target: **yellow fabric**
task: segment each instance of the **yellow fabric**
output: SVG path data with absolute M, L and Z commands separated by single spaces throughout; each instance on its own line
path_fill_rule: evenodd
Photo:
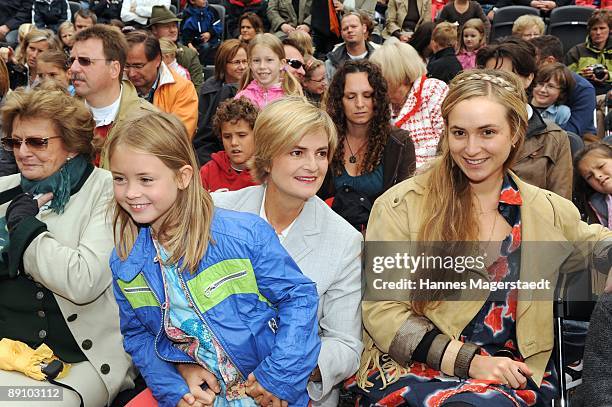
M 537 251 L 537 246 L 523 245 L 521 251 L 521 277 L 528 281 L 536 275 L 547 278 L 555 287 L 559 271 L 563 273 L 580 270 L 581 263 L 572 261 L 586 255 L 576 242 L 593 242 L 612 239 L 612 232 L 599 225 L 588 225 L 580 220 L 580 215 L 572 202 L 553 193 L 528 184 L 511 174 L 519 189 L 523 202 L 521 208 L 522 242 L 550 242 L 550 252 Z M 359 386 L 366 389 L 372 385 L 367 379 L 369 370 L 378 369 L 383 375 L 383 387 L 396 381 L 409 369 L 401 366 L 387 355 L 391 342 L 400 328 L 412 313 L 409 302 L 395 301 L 363 301 L 362 307 L 364 330 L 363 338 L 364 348 L 357 377 Z M 398 184 L 378 198 L 372 208 L 367 230 L 366 241 L 415 241 L 422 219 L 422 208 L 426 203 L 424 197 L 426 191 L 428 174 L 424 173 Z M 554 342 L 552 301 L 532 300 L 528 291 L 522 290 L 518 296 L 516 331 L 518 347 L 527 364 L 534 373 L 532 378 L 539 386 L 552 351 Z M 425 315 L 440 331 L 454 339 L 458 339 L 462 331 L 482 307 L 484 301 L 441 302 L 437 308 L 425 310 Z M 561 252 L 569 253 L 565 258 L 554 257 Z M 548 270 L 550 275 L 536 274 L 542 270 Z M 383 366 L 377 361 L 383 356 Z
M 18 371 L 33 379 L 41 381 L 45 380 L 46 376 L 41 370 L 41 364 L 48 364 L 57 359 L 52 350 L 45 344 L 40 345 L 37 349 L 33 349 L 23 342 L 11 340 L 4 337 L 0 342 L 0 369 L 8 371 Z M 66 376 L 70 368 L 69 364 L 63 363 L 64 367 L 58 378 Z

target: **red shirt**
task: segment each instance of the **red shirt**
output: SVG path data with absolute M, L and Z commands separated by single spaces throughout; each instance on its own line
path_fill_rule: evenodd
M 228 157 L 225 151 L 211 154 L 211 160 L 203 166 L 200 171 L 200 176 L 204 187 L 210 192 L 221 191 L 235 191 L 250 186 L 258 185 L 259 183 L 253 180 L 248 170 L 244 170 L 239 172 L 232 168 Z

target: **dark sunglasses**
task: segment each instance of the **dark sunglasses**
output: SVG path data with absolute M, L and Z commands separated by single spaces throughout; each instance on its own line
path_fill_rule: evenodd
M 6 138 L 2 138 L 1 141 L 3 148 L 8 151 L 12 151 L 15 149 L 19 149 L 24 142 L 30 149 L 36 150 L 44 150 L 47 148 L 50 139 L 61 138 L 60 136 L 54 136 L 52 137 L 29 137 L 24 139 L 12 138 L 8 137 Z
M 304 63 L 296 59 L 288 59 L 287 61 L 287 65 L 288 65 L 294 69 L 300 69 L 300 68 L 304 67 Z
M 70 57 L 68 61 L 69 62 L 69 66 L 72 66 L 76 59 L 77 62 L 78 60 L 79 65 L 86 67 L 86 66 L 90 66 L 93 62 L 97 60 L 110 61 L 109 59 L 101 58 L 78 57 Z

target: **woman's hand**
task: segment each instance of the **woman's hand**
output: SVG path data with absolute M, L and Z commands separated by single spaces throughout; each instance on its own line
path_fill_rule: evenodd
M 474 379 L 481 380 L 490 380 L 507 385 L 515 389 L 526 389 L 527 379 L 519 370 L 527 376 L 531 376 L 532 372 L 525 363 L 516 361 L 506 357 L 497 357 L 476 355 L 470 365 L 469 372 L 469 376 Z
M 185 402 L 184 406 L 200 407 L 201 406 L 212 406 L 216 396 L 220 391 L 220 387 L 216 378 L 213 374 L 201 366 L 196 364 L 185 363 L 176 365 L 177 370 L 181 375 L 190 389 L 190 393 L 185 394 L 181 402 Z M 205 391 L 201 386 L 205 384 L 208 387 Z M 180 403 L 177 407 L 181 407 Z
M 37 215 L 40 207 L 41 207 L 52 199 L 53 195 L 52 193 L 43 194 L 36 201 L 31 194 L 26 193 L 22 193 L 12 200 L 7 209 L 5 216 L 8 230 L 11 231 L 24 219 L 28 217 Z
M 270 405 L 273 407 L 288 407 L 287 401 L 281 400 L 273 394 L 266 390 L 262 385 L 258 383 L 253 373 L 250 373 L 247 380 L 246 385 L 246 394 L 253 398 L 257 404 L 266 407 Z

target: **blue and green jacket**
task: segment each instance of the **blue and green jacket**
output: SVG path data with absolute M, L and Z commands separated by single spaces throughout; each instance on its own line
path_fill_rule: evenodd
M 273 229 L 258 216 L 216 208 L 211 227 L 212 242 L 200 263 L 196 273 L 182 272 L 180 276 L 195 307 L 196 312 L 213 333 L 244 379 L 252 372 L 262 386 L 293 406 L 307 406 L 309 400 L 306 388 L 309 376 L 316 366 L 320 347 L 316 314 L 318 299 L 315 284 L 301 273 L 297 265 L 281 245 Z M 175 407 L 185 393 L 190 390 L 175 368 L 175 363 L 195 363 L 192 359 L 174 346 L 163 330 L 163 311 L 167 308 L 162 274 L 149 228 L 142 228 L 127 259 L 121 260 L 114 251 L 110 261 L 114 282 L 114 292 L 119 306 L 124 348 L 129 353 L 161 407 Z

